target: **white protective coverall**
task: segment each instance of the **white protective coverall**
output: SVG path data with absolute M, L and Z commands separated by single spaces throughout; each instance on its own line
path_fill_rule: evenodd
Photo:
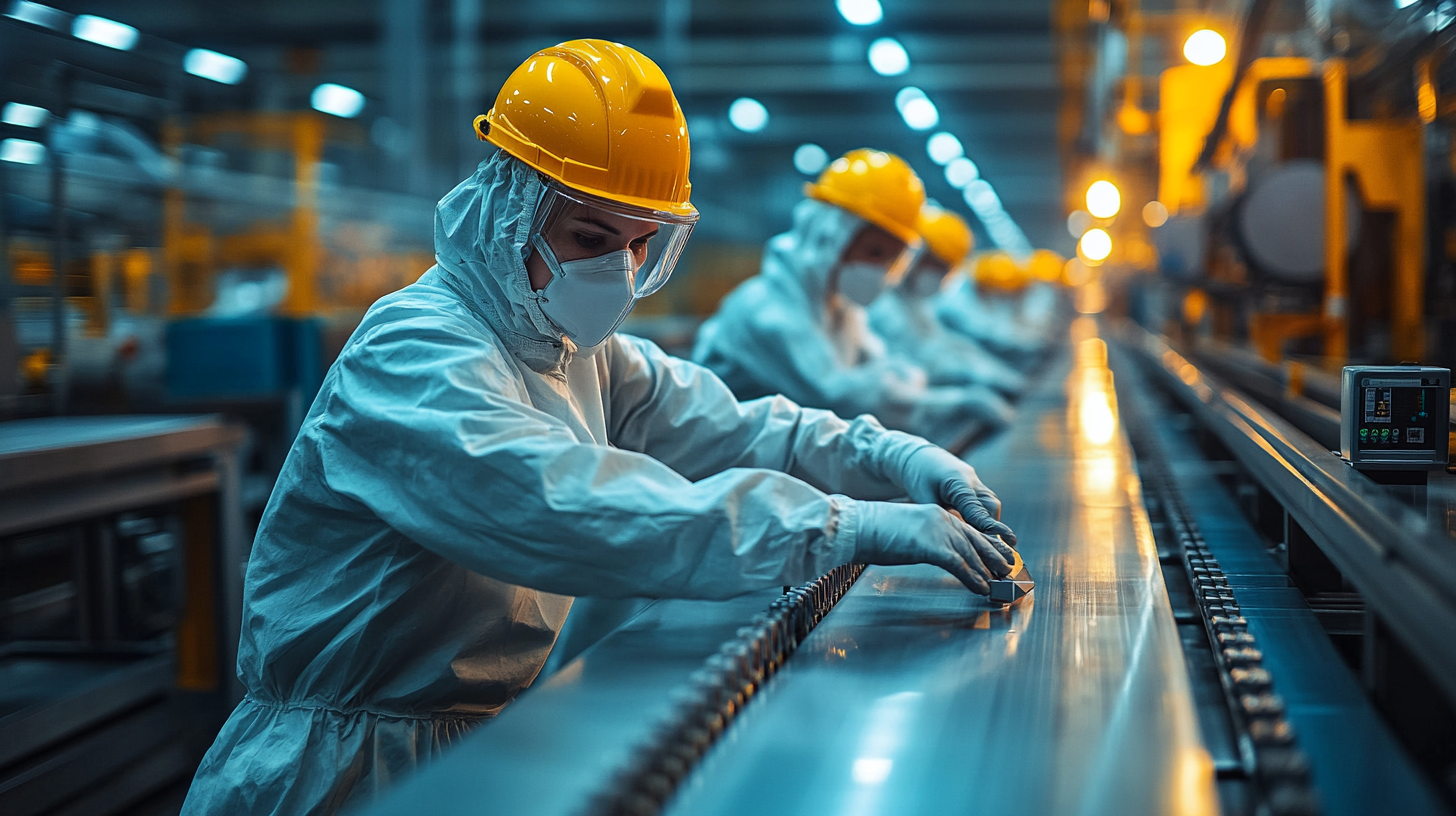
M 799 583 L 853 559 L 861 510 L 858 501 L 903 496 L 904 462 L 929 444 L 862 417 L 851 422 L 774 397 L 741 404 L 713 374 L 639 339 L 616 334 L 593 353 L 577 353 L 541 315 L 523 260 L 541 181 L 534 171 L 500 151 L 440 202 L 436 219 L 437 264 L 419 280 L 373 305 L 330 370 L 287 459 L 262 521 L 247 569 L 238 672 L 247 693 L 203 760 L 184 806 L 184 814 L 325 814 L 365 799 L 495 714 L 539 674 L 576 595 L 723 598 L 762 588 Z
M 997 393 L 983 386 L 930 386 L 925 370 L 907 358 L 889 353 L 882 339 L 868 326 L 865 310 L 843 298 L 826 296 L 830 273 L 864 221 L 841 207 L 806 198 L 795 205 L 792 230 L 768 240 L 759 274 L 739 285 L 722 303 L 717 314 L 701 326 L 692 358 L 714 371 L 742 400 L 779 393 L 802 405 L 825 408 L 845 417 L 872 414 L 887 426 L 919 434 L 942 446 L 952 446 L 967 439 L 980 424 L 998 428 L 1010 422 L 1012 409 Z
M 992 388 L 1007 396 L 1018 394 L 1026 387 L 1025 377 L 969 336 L 953 333 L 944 326 L 934 313 L 935 298 L 918 297 L 901 285 L 886 290 L 868 309 L 869 325 L 884 341 L 890 352 L 913 360 L 925 369 L 932 385 L 954 385 L 977 384 Z

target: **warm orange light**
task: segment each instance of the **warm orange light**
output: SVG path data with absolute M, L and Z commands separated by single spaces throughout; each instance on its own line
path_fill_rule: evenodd
M 1121 204 L 1120 190 L 1111 182 L 1106 180 L 1098 180 L 1089 186 L 1085 196 L 1087 211 L 1094 217 L 1103 219 L 1112 218 L 1119 212 Z
M 1110 256 L 1113 246 L 1112 238 L 1106 230 L 1099 228 L 1093 228 L 1084 233 L 1078 244 L 1079 255 L 1085 260 L 1091 263 L 1100 263 Z
M 1183 52 L 1186 59 L 1193 64 L 1203 66 L 1212 66 L 1222 61 L 1227 53 L 1227 44 L 1223 36 L 1217 32 L 1210 29 L 1201 29 L 1191 34 L 1185 42 Z
M 1142 216 L 1146 225 L 1152 228 L 1157 228 L 1163 226 L 1167 221 L 1169 217 L 1169 213 L 1167 208 L 1162 202 L 1155 200 L 1147 203 L 1142 210 Z

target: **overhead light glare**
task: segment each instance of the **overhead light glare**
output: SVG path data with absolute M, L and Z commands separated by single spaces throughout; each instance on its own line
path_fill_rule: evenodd
M 963 196 L 966 202 L 983 221 L 1002 209 L 1002 205 L 993 187 L 983 179 L 978 179 L 968 183 L 964 189 Z
M 1078 245 L 1079 252 L 1086 260 L 1094 262 L 1101 262 L 1110 256 L 1113 244 L 1110 234 L 1106 230 L 1099 228 L 1092 228 L 1082 235 Z
M 354 118 L 363 110 L 365 103 L 365 96 L 355 89 L 332 83 L 325 83 L 317 86 L 312 92 L 310 102 L 313 109 L 343 118 Z
M 748 97 L 742 97 L 737 99 L 730 105 L 728 113 L 730 123 L 740 131 L 752 133 L 764 130 L 769 120 L 769 113 L 766 107 L 758 100 Z
M 0 114 L 0 119 L 4 124 L 21 127 L 36 128 L 43 126 L 49 117 L 50 113 L 47 109 L 40 107 L 12 101 L 6 104 Z
M 836 0 L 836 6 L 839 12 L 846 21 L 857 26 L 864 26 L 873 25 L 881 21 L 883 17 L 883 11 L 879 0 Z
M 247 73 L 247 64 L 242 60 L 210 50 L 197 48 L 190 50 L 184 57 L 184 70 L 192 75 L 229 85 L 236 85 L 244 79 Z
M 899 41 L 891 37 L 884 37 L 874 40 L 871 44 L 868 51 L 868 60 L 873 70 L 881 76 L 896 76 L 906 73 L 910 67 L 910 60 L 907 51 Z
M 829 159 L 827 151 L 819 145 L 812 143 L 806 143 L 799 146 L 795 151 L 793 157 L 793 163 L 797 171 L 806 175 L 817 175 L 827 166 Z
M 1225 58 L 1227 51 L 1227 45 L 1224 37 L 1217 32 L 1210 29 L 1201 29 L 1191 34 L 1184 43 L 1183 53 L 1186 59 L 1193 64 L 1201 66 L 1209 66 L 1217 64 Z
M 945 178 L 950 185 L 958 189 L 962 189 L 979 178 L 979 170 L 973 161 L 962 156 L 954 159 L 945 166 Z
M 926 148 L 929 156 L 936 164 L 945 165 L 964 155 L 964 149 L 960 141 L 953 134 L 943 131 L 933 134 L 928 138 Z
M 0 143 L 0 161 L 31 165 L 40 164 L 45 160 L 46 152 L 46 146 L 36 141 L 16 138 L 9 138 Z
M 906 124 L 914 130 L 927 130 L 936 126 L 939 122 L 938 110 L 921 89 L 911 86 L 900 89 L 895 98 L 896 106 Z
M 84 14 L 76 17 L 72 25 L 72 35 L 79 39 L 126 52 L 135 46 L 139 36 L 138 30 L 131 26 L 102 17 Z
M 1089 186 L 1085 198 L 1088 212 L 1094 217 L 1104 219 L 1114 217 L 1120 210 L 1120 191 L 1112 182 L 1105 180 L 1098 180 Z
M 16 20 L 63 32 L 70 15 L 59 10 L 27 0 L 16 0 L 10 6 L 6 16 Z

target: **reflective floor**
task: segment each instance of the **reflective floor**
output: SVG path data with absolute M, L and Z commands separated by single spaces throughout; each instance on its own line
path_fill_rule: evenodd
M 692 775 L 669 808 L 669 814 L 790 813 L 1120 813 L 1198 814 L 1217 812 L 1211 760 L 1201 747 L 1180 646 L 1105 364 L 1105 349 L 1095 336 L 1075 339 L 1071 354 L 1021 406 L 1017 427 L 970 458 L 1006 502 L 1005 519 L 1017 530 L 1036 591 L 1014 607 L 998 611 L 934 568 L 871 568 Z

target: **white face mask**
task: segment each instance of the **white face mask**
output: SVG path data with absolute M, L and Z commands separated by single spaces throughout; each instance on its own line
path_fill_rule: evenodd
M 847 299 L 863 307 L 868 307 L 881 293 L 888 270 L 883 266 L 861 262 L 843 264 L 839 268 L 837 283 L 838 292 Z
M 541 310 L 564 334 L 580 347 L 595 347 L 604 342 L 628 316 L 635 302 L 634 281 L 637 265 L 632 252 L 625 249 L 590 258 L 563 262 L 558 261 L 548 243 L 539 234 L 532 237 L 532 244 L 552 272 L 552 280 L 540 292 Z

